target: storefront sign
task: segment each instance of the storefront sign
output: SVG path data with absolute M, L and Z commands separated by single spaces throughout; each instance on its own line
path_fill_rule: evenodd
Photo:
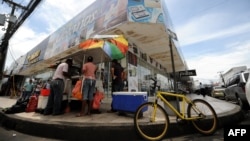
M 41 51 L 42 50 L 39 50 L 35 52 L 27 57 L 28 63 L 31 64 L 37 62 L 38 62 Z
M 179 71 L 180 78 L 182 76 L 196 76 L 196 70 L 187 70 L 185 71 Z

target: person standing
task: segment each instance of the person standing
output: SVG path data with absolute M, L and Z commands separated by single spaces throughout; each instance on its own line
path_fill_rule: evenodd
M 205 90 L 204 86 L 200 81 L 200 94 L 204 96 L 202 97 L 205 97 Z
M 63 114 L 61 110 L 61 107 L 63 95 L 64 85 L 64 81 L 66 77 L 70 78 L 71 77 L 69 72 L 69 68 L 72 66 L 73 62 L 74 61 L 70 58 L 65 61 L 67 62 L 64 62 L 58 65 L 56 70 L 53 76 L 52 80 L 50 84 L 50 94 L 48 100 L 48 102 L 44 111 L 44 115 L 50 115 L 50 114 L 54 115 L 58 115 Z
M 85 115 L 90 115 L 90 114 L 92 107 L 93 102 L 93 98 L 95 87 L 96 81 L 96 77 L 95 75 L 97 70 L 97 66 L 93 63 L 93 57 L 91 56 L 90 55 L 87 59 L 87 61 L 84 65 L 83 63 L 82 71 L 84 78 L 82 85 L 82 95 L 83 93 L 82 105 L 80 113 L 75 116 L 79 117 Z M 85 112 L 85 108 L 88 103 L 88 109 L 86 114 Z
M 119 62 L 115 59 L 113 60 L 112 61 L 111 73 L 112 79 L 112 93 L 115 92 L 119 91 L 123 91 L 124 84 L 122 76 L 123 76 L 124 70 L 124 69 Z M 113 108 L 113 100 L 111 103 L 111 110 L 107 111 L 110 112 L 116 112 Z M 113 94 L 112 95 L 113 97 Z
M 50 91 L 50 86 L 51 78 L 49 78 L 45 84 L 44 88 L 47 89 L 49 89 Z
M 36 83 L 34 92 L 37 97 L 41 94 L 40 93 L 42 86 L 42 82 L 39 80 L 37 80 L 37 85 Z
M 23 87 L 22 100 L 26 100 L 29 99 L 29 98 L 31 95 L 33 91 L 34 87 L 32 83 L 33 82 L 31 78 L 29 81 L 30 82 L 26 82 Z

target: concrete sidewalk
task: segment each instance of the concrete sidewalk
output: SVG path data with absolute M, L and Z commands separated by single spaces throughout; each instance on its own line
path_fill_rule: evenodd
M 90 116 L 76 117 L 77 110 L 57 116 L 51 116 L 53 115 L 45 116 L 36 112 L 26 113 L 6 114 L 1 111 L 0 114 L 0 122 L 2 126 L 27 134 L 44 137 L 65 140 L 75 140 L 73 141 L 82 140 L 96 140 L 100 141 L 113 140 L 125 141 L 132 140 L 130 141 L 142 140 L 137 134 L 134 129 L 133 120 L 133 114 L 128 114 L 124 116 L 121 116 L 116 113 L 107 113 L 106 111 L 110 109 L 111 98 L 105 98 L 102 102 L 100 111 L 102 112 L 99 114 L 93 114 Z M 192 94 L 188 95 L 191 99 L 203 99 L 210 103 L 213 107 L 218 115 L 219 123 L 219 129 L 228 124 L 236 123 L 240 121 L 245 117 L 239 106 L 225 101 L 213 98 L 208 96 L 204 97 L 200 95 Z M 169 127 L 166 137 L 173 137 L 188 134 L 194 133 L 196 132 L 191 124 L 181 124 L 176 122 L 176 116 L 169 116 L 171 125 Z M 11 99 L 8 97 L 0 97 L 0 108 L 7 108 L 12 106 L 16 101 L 16 99 Z M 150 96 L 149 101 L 153 99 Z

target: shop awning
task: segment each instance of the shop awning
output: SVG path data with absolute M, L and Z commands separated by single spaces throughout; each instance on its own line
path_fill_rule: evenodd
M 174 72 L 173 71 L 173 70 L 171 58 L 171 54 L 169 44 L 169 36 L 163 24 L 138 23 L 132 22 L 127 22 L 129 23 L 124 23 L 114 28 L 107 32 L 104 33 L 107 34 L 122 34 L 127 38 L 130 43 L 134 43 L 141 51 L 158 63 L 164 67 L 168 73 Z M 186 67 L 187 67 L 181 53 L 178 49 L 172 41 L 172 43 L 175 71 L 183 71 L 187 69 Z
M 138 23 L 132 22 L 128 22 L 119 25 L 111 29 L 107 29 L 99 34 L 112 35 L 123 35 L 131 44 L 135 44 L 139 50 L 143 52 L 147 56 L 152 59 L 164 68 L 166 68 L 166 73 L 172 73 L 173 71 L 170 48 L 169 45 L 169 36 L 163 24 Z M 61 53 L 49 59 L 40 61 L 39 63 L 33 65 L 24 70 L 19 74 L 24 75 L 28 75 L 33 74 L 38 71 L 45 70 L 52 64 L 69 57 L 73 58 L 75 62 L 83 62 L 84 55 L 91 55 L 95 57 L 95 63 L 100 63 L 100 59 L 103 62 L 110 61 L 110 57 L 106 54 L 101 55 L 98 53 L 103 51 L 99 50 L 89 50 L 86 52 L 81 49 L 77 46 L 72 47 Z M 181 53 L 172 41 L 172 45 L 174 61 L 175 72 L 181 71 L 188 70 L 183 57 Z
M 51 69 L 51 65 L 53 65 L 59 62 L 64 62 L 66 58 L 71 58 L 74 60 L 74 64 L 79 65 L 79 67 L 81 67 L 83 60 L 84 62 L 85 57 L 92 56 L 96 59 L 93 60 L 94 63 L 99 63 L 104 62 L 111 61 L 110 57 L 101 49 L 103 48 L 96 48 L 88 49 L 84 50 L 78 47 L 80 46 L 77 45 L 75 46 L 74 46 L 61 53 L 46 60 L 42 60 L 39 62 L 33 65 L 31 66 L 33 67 L 28 67 L 24 70 L 20 72 L 20 74 L 25 75 L 35 74 L 40 71 L 46 71 L 50 69 Z

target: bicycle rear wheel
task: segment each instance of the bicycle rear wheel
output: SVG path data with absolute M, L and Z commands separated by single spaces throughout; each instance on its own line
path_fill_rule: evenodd
M 136 130 L 139 134 L 142 137 L 147 140 L 160 140 L 164 137 L 167 132 L 169 124 L 169 118 L 166 112 L 163 107 L 158 104 L 154 104 L 153 102 L 147 102 L 138 107 L 135 113 L 134 118 L 134 125 Z
M 207 102 L 201 99 L 197 99 L 193 100 L 193 102 L 194 105 L 190 104 L 188 105 L 187 110 L 188 117 L 200 117 L 203 115 L 204 117 L 199 119 L 193 120 L 192 121 L 193 126 L 199 131 L 197 132 L 199 132 L 204 135 L 210 135 L 214 134 L 217 128 L 218 120 L 217 115 L 215 111 L 211 105 Z M 197 113 L 194 109 L 195 109 L 194 106 L 198 109 L 199 109 L 201 113 Z

